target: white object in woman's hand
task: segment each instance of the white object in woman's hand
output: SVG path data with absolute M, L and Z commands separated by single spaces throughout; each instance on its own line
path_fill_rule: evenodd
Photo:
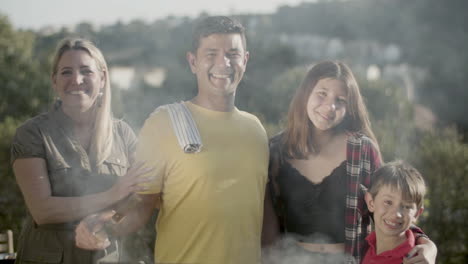
M 104 229 L 104 224 L 110 220 L 115 213 L 114 211 L 107 211 L 102 213 L 89 215 L 81 221 L 78 225 L 75 230 L 75 243 L 77 247 L 89 250 L 102 250 L 108 247 L 110 244 L 106 231 Z

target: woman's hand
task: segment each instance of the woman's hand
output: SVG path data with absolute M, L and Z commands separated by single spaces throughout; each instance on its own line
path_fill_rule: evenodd
M 150 182 L 155 178 L 151 177 L 147 177 L 146 174 L 154 170 L 154 168 L 149 168 L 145 166 L 144 162 L 136 162 L 127 172 L 124 176 L 118 178 L 117 182 L 109 189 L 111 196 L 117 201 L 121 200 L 126 197 L 132 193 L 136 192 L 140 192 L 148 190 L 148 186 L 140 185 L 142 184 Z
M 108 236 L 104 228 L 104 224 L 110 221 L 115 212 L 111 210 L 102 213 L 89 215 L 81 221 L 78 225 L 75 230 L 75 240 L 76 246 L 83 249 L 92 250 L 102 250 L 108 247 L 110 243 Z

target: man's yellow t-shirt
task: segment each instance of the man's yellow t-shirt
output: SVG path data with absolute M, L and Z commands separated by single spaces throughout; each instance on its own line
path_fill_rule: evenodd
M 268 141 L 264 128 L 255 116 L 235 109 L 230 112 L 213 111 L 188 102 L 184 102 L 192 114 L 199 130 L 203 144 L 202 152 L 189 154 L 183 152 L 174 133 L 168 113 L 164 111 L 159 111 L 148 118 L 140 133 L 139 145 L 137 149 L 137 158 L 156 168 L 157 179 L 151 185 L 151 190 L 145 193 L 162 193 L 162 203 L 156 224 L 157 236 L 155 250 L 155 263 L 212 263 L 255 264 L 260 262 L 261 232 L 265 186 L 267 179 L 268 153 Z

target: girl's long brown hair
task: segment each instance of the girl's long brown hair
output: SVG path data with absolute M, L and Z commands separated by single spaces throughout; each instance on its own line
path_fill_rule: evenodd
M 367 110 L 355 78 L 351 70 L 345 63 L 338 61 L 322 61 L 312 66 L 308 71 L 306 75 L 291 101 L 288 114 L 287 125 L 281 136 L 282 150 L 287 158 L 296 159 L 304 159 L 315 150 L 312 138 L 313 124 L 310 120 L 307 113 L 307 103 L 310 95 L 319 80 L 326 78 L 330 78 L 343 81 L 347 89 L 347 100 L 346 115 L 343 121 L 333 129 L 354 133 L 358 132 L 364 134 L 372 140 L 380 155 L 377 140 L 371 128 Z

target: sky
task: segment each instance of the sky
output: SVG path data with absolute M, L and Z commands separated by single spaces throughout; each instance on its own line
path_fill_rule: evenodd
M 31 29 L 36 30 L 48 26 L 60 27 L 63 26 L 70 26 L 82 22 L 89 22 L 95 25 L 107 25 L 112 24 L 119 20 L 125 23 L 135 19 L 141 19 L 147 22 L 151 22 L 157 19 L 164 18 L 170 15 L 197 17 L 201 12 L 205 11 L 212 15 L 222 15 L 252 13 L 274 13 L 279 6 L 284 5 L 294 6 L 304 2 L 314 2 L 317 0 L 80 0 L 76 1 L 64 0 L 0 0 L 0 13 L 8 16 L 14 27 L 18 29 Z

